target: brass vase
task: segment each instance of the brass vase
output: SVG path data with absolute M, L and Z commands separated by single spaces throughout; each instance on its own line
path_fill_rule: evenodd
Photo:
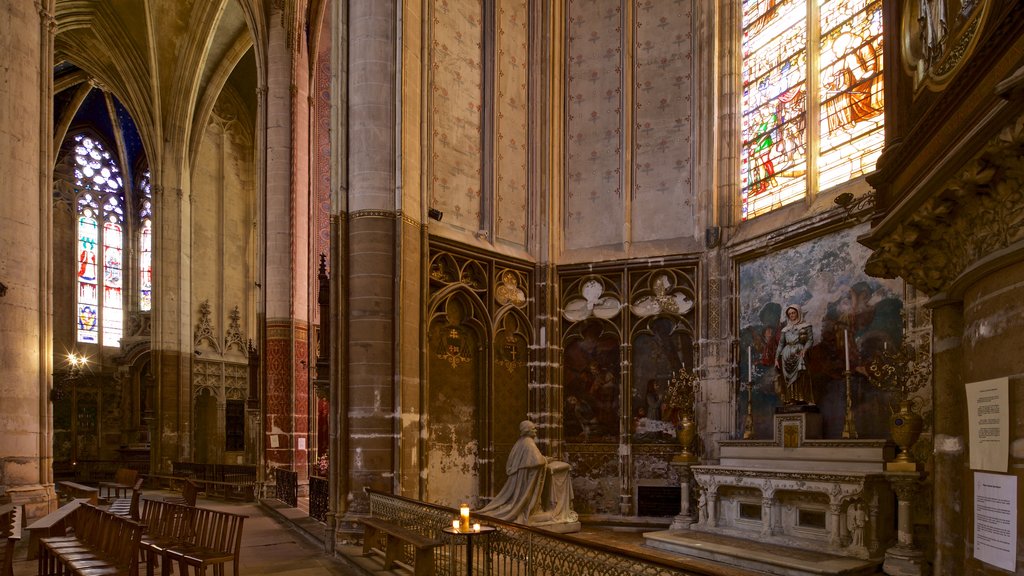
M 686 414 L 681 417 L 680 427 L 677 432 L 677 436 L 682 448 L 682 452 L 674 458 L 674 462 L 692 462 L 696 460 L 696 456 L 691 450 L 696 433 L 696 426 L 692 419 Z
M 898 411 L 894 412 L 890 419 L 890 429 L 893 440 L 899 448 L 899 452 L 894 460 L 885 465 L 888 471 L 916 471 L 918 466 L 909 456 L 909 451 L 917 441 L 921 433 L 923 425 L 923 418 L 912 410 L 911 400 L 900 400 Z

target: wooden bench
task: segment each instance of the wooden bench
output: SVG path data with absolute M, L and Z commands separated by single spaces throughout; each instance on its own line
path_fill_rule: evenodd
M 88 498 L 79 498 L 67 503 L 56 510 L 37 520 L 25 528 L 29 534 L 27 557 L 31 560 L 37 558 L 40 539 L 48 537 L 64 536 L 70 527 L 73 514 L 81 505 L 86 503 L 97 504 Z
M 193 567 L 197 576 L 205 575 L 207 566 L 215 566 L 215 573 L 222 575 L 224 571 L 222 565 L 232 561 L 235 576 L 239 576 L 239 558 L 244 520 L 247 516 L 203 508 L 180 507 L 187 509 L 191 519 L 190 526 L 194 532 L 190 537 L 188 543 L 167 546 L 163 552 L 166 563 L 174 562 L 178 563 L 180 576 L 188 576 Z
M 73 518 L 73 535 L 44 538 L 40 540 L 40 556 L 38 562 L 38 575 L 43 576 L 70 574 L 74 576 L 137 576 L 138 569 L 139 544 L 143 528 L 140 523 L 111 514 L 85 502 L 76 509 Z
M 56 485 L 56 492 L 71 500 L 85 499 L 94 505 L 98 503 L 99 495 L 99 489 L 94 487 L 89 486 L 70 481 L 58 481 Z
M 134 486 L 137 480 L 138 473 L 135 469 L 119 468 L 115 474 L 115 478 L 113 482 L 101 482 L 99 486 L 100 490 L 100 497 L 104 497 L 121 498 L 128 497 L 129 492 Z M 106 497 L 103 493 L 106 488 Z
M 413 552 L 407 563 L 412 569 L 414 576 L 432 576 L 434 572 L 434 560 L 433 549 L 441 545 L 440 541 L 430 538 L 390 521 L 379 518 L 369 517 L 360 520 L 365 528 L 363 548 L 363 555 L 367 556 L 374 552 L 383 552 L 384 558 L 383 570 L 391 570 L 394 566 L 403 556 L 403 549 L 405 545 L 412 546 Z
M 13 576 L 13 565 L 14 547 L 21 537 L 22 515 L 22 507 L 18 505 L 7 504 L 0 506 L 0 551 L 0 576 Z

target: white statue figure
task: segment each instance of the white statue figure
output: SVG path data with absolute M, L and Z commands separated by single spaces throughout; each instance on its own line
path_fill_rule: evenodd
M 572 509 L 572 486 L 569 474 L 570 464 L 545 457 L 536 445 L 536 425 L 527 419 L 519 424 L 520 437 L 510 452 L 506 466 L 507 480 L 504 486 L 489 504 L 476 512 L 498 519 L 533 526 L 545 526 L 564 524 L 574 524 L 573 530 L 579 530 L 578 516 Z
M 847 511 L 847 527 L 851 536 L 851 547 L 864 547 L 864 533 L 867 522 L 867 516 L 862 504 L 858 503 L 852 503 Z

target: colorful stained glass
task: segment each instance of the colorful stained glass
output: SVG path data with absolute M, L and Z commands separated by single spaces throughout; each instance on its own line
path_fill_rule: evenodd
M 142 224 L 142 229 L 140 233 L 140 257 L 139 261 L 140 283 L 140 310 L 145 311 L 151 310 L 152 304 L 152 225 L 149 220 L 145 220 Z
M 806 197 L 809 182 L 816 182 L 818 190 L 827 188 L 872 170 L 883 141 L 881 54 L 881 0 L 818 0 L 817 10 L 811 10 L 810 0 L 744 0 L 743 5 L 741 164 L 742 218 L 750 218 Z M 808 47 L 819 45 L 816 73 L 808 73 Z M 808 94 L 819 94 L 818 107 L 809 107 Z M 814 179 L 809 177 L 809 167 L 815 167 Z
M 152 204 L 150 174 L 147 169 L 143 174 L 139 184 L 139 220 L 140 224 L 139 241 L 139 273 L 140 277 L 139 294 L 139 310 L 148 312 L 152 307 L 152 257 L 153 253 Z
M 103 149 L 100 143 L 84 135 L 77 135 L 75 139 L 75 183 L 79 190 L 76 202 L 78 217 L 77 275 L 79 287 L 77 311 L 78 341 L 113 346 L 117 346 L 122 335 L 123 313 L 123 299 L 124 241 L 123 237 L 124 209 L 120 172 L 111 155 Z

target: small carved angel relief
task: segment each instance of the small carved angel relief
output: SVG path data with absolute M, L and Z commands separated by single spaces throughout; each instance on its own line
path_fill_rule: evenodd
M 670 292 L 672 284 L 667 274 L 663 274 L 655 277 L 652 288 L 653 294 L 640 295 L 630 306 L 631 312 L 640 317 L 652 316 L 662 313 L 668 313 L 682 316 L 688 313 L 693 307 L 694 303 L 681 291 Z
M 604 296 L 604 286 L 598 279 L 591 279 L 584 282 L 580 291 L 583 297 L 570 300 L 563 310 L 563 316 L 568 320 L 575 322 L 584 320 L 592 316 L 603 319 L 609 319 L 617 315 L 622 306 L 619 300 L 613 296 Z

